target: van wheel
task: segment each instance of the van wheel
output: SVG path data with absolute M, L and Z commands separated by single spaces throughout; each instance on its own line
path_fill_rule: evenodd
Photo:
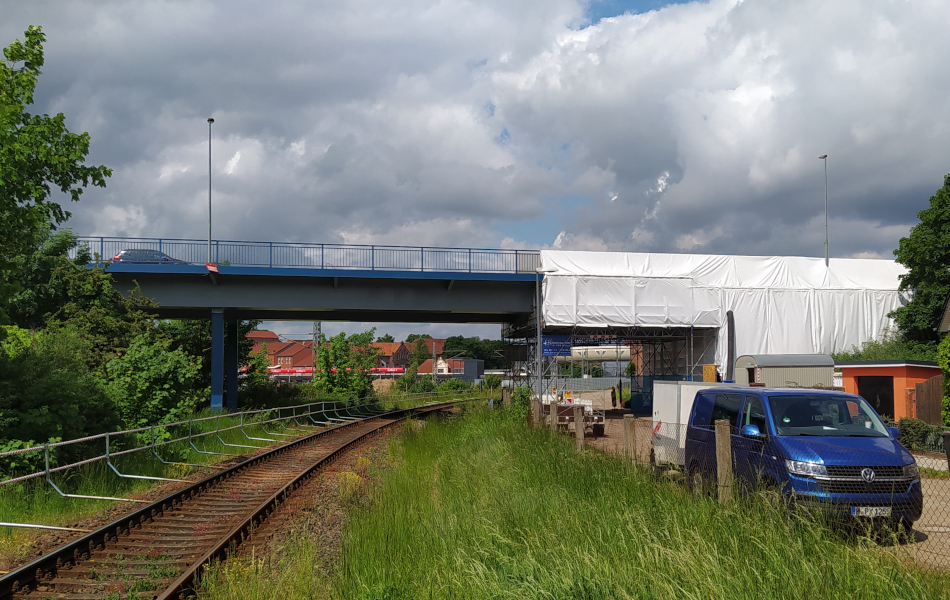
M 706 495 L 707 491 L 702 472 L 698 464 L 694 462 L 690 467 L 688 474 L 690 490 L 692 491 L 693 495 L 698 497 Z

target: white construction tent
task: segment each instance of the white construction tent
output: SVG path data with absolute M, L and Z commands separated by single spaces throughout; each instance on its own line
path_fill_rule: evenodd
M 827 268 L 823 258 L 731 256 L 687 254 L 629 253 L 542 250 L 540 271 L 544 274 L 542 314 L 544 328 L 571 328 L 572 332 L 625 328 L 699 328 L 719 332 L 714 343 L 715 364 L 724 375 L 728 349 L 727 311 L 733 311 L 735 326 L 735 349 L 737 354 L 818 354 L 847 350 L 871 340 L 880 340 L 894 324 L 887 314 L 908 302 L 911 294 L 897 290 L 904 267 L 891 260 L 865 259 L 831 259 Z

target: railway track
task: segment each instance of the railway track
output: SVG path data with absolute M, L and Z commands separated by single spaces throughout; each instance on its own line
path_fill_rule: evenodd
M 253 534 L 254 528 L 262 523 L 291 492 L 350 445 L 410 416 L 433 412 L 454 406 L 454 401 L 407 410 L 395 411 L 326 429 L 284 444 L 190 485 L 59 548 L 0 578 L 0 600 L 37 600 L 55 598 L 75 600 L 132 600 L 186 598 L 193 587 L 196 574 L 211 561 L 226 558 L 228 553 Z

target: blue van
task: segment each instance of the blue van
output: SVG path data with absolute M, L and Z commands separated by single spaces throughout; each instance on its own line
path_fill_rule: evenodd
M 779 489 L 794 502 L 819 505 L 838 516 L 860 518 L 881 518 L 901 523 L 908 529 L 921 516 L 923 501 L 919 472 L 913 456 L 898 442 L 900 435 L 896 428 L 887 428 L 872 407 L 860 396 L 835 391 L 803 388 L 719 387 L 698 391 L 690 414 L 685 441 L 685 465 L 692 488 L 698 493 L 704 489 L 704 483 L 716 481 L 715 420 L 726 419 L 732 426 L 731 444 L 734 474 L 738 481 L 750 487 L 762 485 Z

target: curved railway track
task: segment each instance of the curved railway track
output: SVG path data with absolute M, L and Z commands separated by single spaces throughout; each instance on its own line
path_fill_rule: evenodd
M 228 552 L 253 534 L 254 528 L 262 523 L 288 495 L 322 467 L 351 445 L 410 416 L 433 412 L 454 406 L 454 401 L 386 413 L 319 431 L 279 446 L 190 485 L 59 548 L 0 578 L 0 600 L 63 598 L 73 600 L 130 600 L 186 598 L 193 586 L 195 574 L 212 561 L 226 558 Z

